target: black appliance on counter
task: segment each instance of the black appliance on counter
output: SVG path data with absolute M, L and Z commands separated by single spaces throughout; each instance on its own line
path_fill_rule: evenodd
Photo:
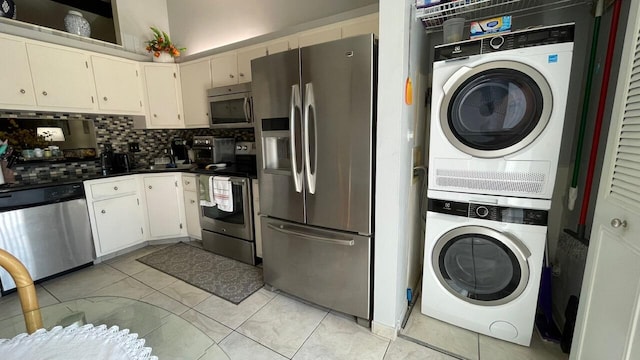
M 114 154 L 112 144 L 108 143 L 104 143 L 104 148 L 100 156 L 100 162 L 102 169 L 102 174 L 105 175 L 114 174 Z
M 111 144 L 109 143 L 104 143 L 104 149 L 100 156 L 101 165 L 102 169 L 102 174 L 106 175 L 124 173 L 131 171 L 135 166 L 133 158 L 133 154 L 127 153 L 115 153 Z
M 179 164 L 189 164 L 190 160 L 188 156 L 188 148 L 186 144 L 186 141 L 179 137 L 174 137 L 171 141 L 171 155 L 173 155 L 176 163 Z

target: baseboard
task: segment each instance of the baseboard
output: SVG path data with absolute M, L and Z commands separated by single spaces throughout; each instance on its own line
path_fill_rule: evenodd
M 371 332 L 377 335 L 388 339 L 392 341 L 396 340 L 398 334 L 398 330 L 396 328 L 386 325 L 375 322 L 377 321 L 372 321 L 371 326 Z

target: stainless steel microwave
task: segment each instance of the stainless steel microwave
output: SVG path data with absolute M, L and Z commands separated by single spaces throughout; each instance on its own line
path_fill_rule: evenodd
M 207 91 L 209 107 L 210 128 L 245 128 L 254 126 L 253 115 L 252 102 L 251 83 L 240 84 L 214 88 Z

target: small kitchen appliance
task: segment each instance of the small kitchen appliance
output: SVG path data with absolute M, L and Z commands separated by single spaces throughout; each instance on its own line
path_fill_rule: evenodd
M 190 163 L 188 155 L 188 151 L 186 141 L 179 137 L 174 137 L 171 141 L 171 153 L 174 157 L 176 164 L 186 164 Z
M 200 167 L 204 167 L 210 164 L 229 163 L 234 161 L 235 155 L 235 138 L 220 138 L 212 136 L 194 136 L 193 141 L 193 150 L 196 164 Z
M 105 175 L 114 174 L 114 154 L 112 144 L 108 143 L 104 143 L 104 148 L 100 156 L 100 162 L 102 169 L 102 174 Z

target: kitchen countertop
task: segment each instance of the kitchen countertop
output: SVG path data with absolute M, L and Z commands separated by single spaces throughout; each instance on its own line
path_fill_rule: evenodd
M 79 184 L 84 181 L 122 176 L 130 175 L 156 173 L 179 172 L 228 176 L 249 177 L 247 178 L 257 179 L 257 175 L 254 169 L 250 169 L 244 166 L 236 166 L 236 164 L 232 164 L 224 168 L 210 169 L 211 170 L 195 167 L 169 168 L 159 168 L 151 169 L 147 168 L 135 169 L 128 172 L 104 175 L 97 175 L 81 179 L 68 179 L 60 181 L 54 181 L 46 183 L 22 185 L 23 184 L 6 184 L 0 185 L 0 194 L 15 191 L 25 190 L 53 186 L 58 185 Z

